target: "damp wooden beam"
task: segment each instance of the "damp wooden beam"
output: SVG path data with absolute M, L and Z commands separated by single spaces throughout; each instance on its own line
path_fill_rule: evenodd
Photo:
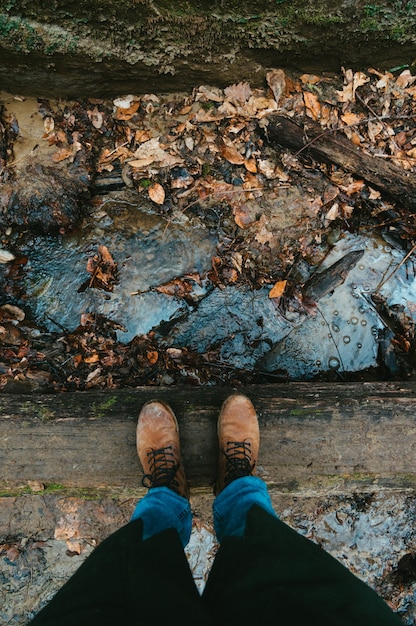
M 135 447 L 135 430 L 139 411 L 144 402 L 157 398 L 169 403 L 177 415 L 186 470 L 192 489 L 210 489 L 214 481 L 217 455 L 216 423 L 221 403 L 234 390 L 220 387 L 142 387 L 142 388 L 49 395 L 0 395 L 0 489 L 4 493 L 35 484 L 54 485 L 71 488 L 138 488 L 142 477 Z M 385 383 L 323 384 L 292 383 L 247 387 L 238 390 L 251 398 L 258 412 L 261 432 L 261 443 L 258 472 L 275 490 L 296 492 L 327 490 L 343 493 L 356 490 L 372 490 L 416 487 L 416 393 L 414 383 Z
M 405 207 L 411 210 L 416 209 L 416 181 L 414 175 L 392 163 L 367 153 L 362 149 L 354 144 L 340 131 L 323 129 L 319 123 L 309 119 L 300 124 L 284 116 L 274 115 L 269 118 L 269 123 L 264 131 L 266 139 L 274 147 L 287 147 L 303 158 L 310 155 L 317 160 L 337 165 L 346 171 L 362 179 Z

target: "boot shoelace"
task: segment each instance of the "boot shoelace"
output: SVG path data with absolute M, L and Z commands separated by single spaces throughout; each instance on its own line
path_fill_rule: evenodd
M 172 446 L 168 446 L 163 448 L 154 450 L 150 450 L 147 454 L 149 461 L 150 469 L 150 473 L 143 476 L 142 485 L 147 488 L 165 486 L 178 492 L 179 484 L 175 477 L 180 464 L 175 463 L 175 458 Z
M 237 442 L 228 441 L 224 452 L 226 459 L 226 467 L 224 481 L 226 485 L 237 478 L 245 476 L 251 475 L 255 464 L 251 462 L 251 444 L 249 441 Z

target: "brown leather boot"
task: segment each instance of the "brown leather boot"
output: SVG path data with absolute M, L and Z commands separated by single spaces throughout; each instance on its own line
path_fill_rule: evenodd
M 142 480 L 143 486 L 150 488 L 164 486 L 170 488 L 181 496 L 189 499 L 189 488 L 181 458 L 178 423 L 172 409 L 165 403 L 158 401 L 150 401 L 143 406 L 139 415 L 136 434 L 137 452 L 143 468 L 144 476 Z
M 244 395 L 236 394 L 231 396 L 223 403 L 220 413 L 218 423 L 219 454 L 215 494 L 217 495 L 231 482 L 237 478 L 245 476 L 253 475 L 258 456 L 259 446 L 259 426 L 255 409 L 251 401 Z

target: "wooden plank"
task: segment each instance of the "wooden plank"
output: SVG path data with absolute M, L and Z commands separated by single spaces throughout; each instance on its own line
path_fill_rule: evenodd
M 141 473 L 135 449 L 135 428 L 140 407 L 149 399 L 158 398 L 170 403 L 178 418 L 187 474 L 192 488 L 210 488 L 214 481 L 217 454 L 216 423 L 221 402 L 234 390 L 215 387 L 196 388 L 190 387 L 156 388 L 143 388 L 50 395 L 0 396 L 0 461 L 2 489 L 10 489 L 33 481 L 79 488 L 136 488 L 140 485 Z M 280 490 L 341 490 L 416 487 L 416 393 L 413 383 L 381 383 L 327 384 L 291 383 L 276 385 L 253 386 L 242 389 L 253 401 L 258 411 L 261 433 L 259 473 L 272 486 Z

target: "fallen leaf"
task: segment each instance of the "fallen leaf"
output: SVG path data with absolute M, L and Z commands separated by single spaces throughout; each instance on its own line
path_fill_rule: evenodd
M 251 86 L 246 82 L 240 82 L 240 83 L 232 85 L 224 89 L 224 93 L 227 99 L 233 101 L 244 103 L 248 101 L 252 94 Z
M 25 319 L 25 315 L 24 311 L 15 305 L 6 304 L 0 307 L 0 319 L 3 321 L 14 320 L 18 321 L 22 321 Z
M 154 163 L 159 163 L 161 167 L 171 167 L 175 165 L 182 164 L 182 159 L 177 156 L 174 156 L 165 151 L 160 143 L 158 138 L 153 138 L 141 144 L 134 154 L 135 159 L 128 161 L 129 165 L 135 168 L 142 168 Z
M 253 158 L 249 158 L 251 159 L 244 159 L 244 165 L 247 170 L 248 171 L 252 173 L 257 173 L 257 167 L 256 160 Z
M 318 120 L 320 116 L 321 112 L 321 105 L 317 95 L 308 91 L 303 92 L 303 97 L 306 109 L 306 114 L 314 120 Z
M 285 72 L 281 69 L 276 69 L 270 71 L 266 73 L 266 80 L 273 94 L 275 102 L 278 104 L 281 97 L 284 94 L 286 86 L 286 79 Z
M 8 251 L 3 249 L 0 249 L 0 263 L 7 263 L 12 261 L 15 259 L 15 255 Z
M 73 152 L 72 147 L 70 148 L 63 148 L 59 150 L 52 155 L 52 160 L 56 162 L 60 162 L 68 158 L 73 156 Z
M 158 361 L 159 357 L 159 355 L 157 351 L 147 351 L 146 354 L 146 356 L 150 364 L 153 365 Z
M 156 203 L 160 205 L 164 203 L 165 197 L 165 191 L 163 187 L 160 183 L 154 183 L 153 185 L 149 187 L 148 192 L 148 194 L 151 200 Z
M 269 298 L 277 298 L 282 296 L 285 290 L 287 282 L 287 280 L 283 280 L 276 282 L 272 288 L 269 293 Z
M 99 360 L 99 356 L 96 352 L 95 354 L 93 354 L 84 358 L 84 362 L 90 364 L 97 363 Z
M 96 129 L 100 129 L 102 127 L 103 123 L 103 116 L 101 112 L 99 111 L 97 107 L 96 107 L 91 111 L 87 111 L 88 116 L 92 124 Z
M 231 163 L 236 165 L 240 165 L 244 164 L 245 158 L 231 145 L 227 145 L 221 140 L 219 147 L 220 153 L 225 159 Z
M 192 286 L 190 282 L 179 278 L 175 278 L 167 283 L 153 288 L 157 291 L 166 295 L 173 296 L 181 298 L 189 294 L 192 290 Z
M 336 201 L 326 214 L 325 217 L 326 222 L 328 223 L 336 219 L 339 215 L 339 205 Z
M 200 101 L 198 100 L 206 101 L 223 102 L 224 96 L 221 89 L 213 87 L 199 86 L 197 94 L 194 101 Z
M 44 127 L 45 131 L 48 135 L 50 133 L 54 130 L 55 125 L 54 120 L 52 117 L 48 116 L 44 118 Z
M 382 132 L 383 128 L 383 124 L 380 122 L 368 122 L 368 134 L 371 142 L 374 142 L 377 136 Z
M 7 558 L 10 562 L 14 562 L 17 559 L 19 555 L 19 550 L 15 547 L 17 546 L 10 546 L 6 552 L 6 556 Z
M 272 179 L 276 178 L 276 163 L 269 159 L 259 159 L 257 162 L 257 166 L 260 173 L 264 175 L 268 179 Z
M 256 221 L 256 217 L 255 212 L 251 206 L 247 203 L 242 203 L 244 204 L 239 204 L 233 207 L 233 212 L 235 221 L 238 226 L 243 229 L 247 228 L 248 226 Z
M 347 112 L 340 116 L 342 117 L 341 118 L 345 124 L 350 125 L 358 124 L 362 119 L 362 115 L 358 115 L 354 113 L 350 112 Z
M 308 74 L 303 74 L 300 78 L 303 84 L 307 84 L 314 85 L 318 83 L 322 80 L 322 77 L 316 76 L 318 75 Z

